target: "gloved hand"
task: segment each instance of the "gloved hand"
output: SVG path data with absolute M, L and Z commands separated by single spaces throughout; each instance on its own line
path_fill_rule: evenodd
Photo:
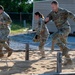
M 40 38 L 39 34 L 38 36 L 37 34 L 33 39 L 34 42 L 39 42 Z
M 38 39 L 39 37 L 39 35 L 37 35 L 36 34 L 35 39 Z

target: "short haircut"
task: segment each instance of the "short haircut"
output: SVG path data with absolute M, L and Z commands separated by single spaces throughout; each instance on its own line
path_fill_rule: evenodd
M 4 10 L 4 8 L 1 4 L 0 6 L 0 10 Z
M 51 4 L 55 4 L 55 5 L 59 4 L 58 1 L 55 0 L 51 2 Z

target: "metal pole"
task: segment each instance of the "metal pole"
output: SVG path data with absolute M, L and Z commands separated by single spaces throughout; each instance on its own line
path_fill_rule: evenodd
M 26 29 L 26 20 L 24 20 L 24 26 Z
M 29 60 L 29 44 L 27 42 L 26 47 L 26 52 L 25 59 L 28 60 Z
M 34 12 L 35 2 L 33 0 L 33 12 L 32 16 L 33 14 L 32 21 L 32 30 L 35 30 L 36 26 L 35 28 L 34 21 Z
M 20 11 L 20 24 L 22 21 L 22 15 Z
M 57 54 L 57 73 L 61 73 L 62 69 L 62 54 L 63 53 L 59 52 Z

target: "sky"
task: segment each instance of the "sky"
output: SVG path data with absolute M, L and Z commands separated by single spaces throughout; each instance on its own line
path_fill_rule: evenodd
M 28 4 L 29 2 L 30 4 L 34 1 L 32 0 L 28 0 Z

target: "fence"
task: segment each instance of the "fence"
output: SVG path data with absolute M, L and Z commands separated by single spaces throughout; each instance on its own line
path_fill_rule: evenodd
M 13 22 L 11 23 L 17 24 L 23 26 L 24 26 L 24 25 L 25 20 L 28 25 L 29 23 L 31 27 L 32 23 L 32 13 L 25 13 L 13 12 L 7 12 L 10 16 Z

